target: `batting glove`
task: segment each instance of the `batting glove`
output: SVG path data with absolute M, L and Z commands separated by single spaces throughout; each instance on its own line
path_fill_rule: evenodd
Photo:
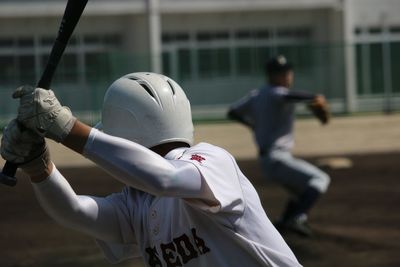
M 30 86 L 24 86 L 17 88 L 13 95 L 13 98 L 20 98 L 20 105 L 18 109 L 18 115 L 17 120 L 23 124 L 27 128 L 32 130 L 43 137 L 47 137 L 56 141 L 57 142 L 62 142 L 69 133 L 77 119 L 72 114 L 69 108 L 61 106 L 53 91 L 40 88 L 34 88 Z
M 20 168 L 31 177 L 39 175 L 45 171 L 50 162 L 50 156 L 44 138 L 29 129 L 21 129 L 23 128 L 17 120 L 12 120 L 4 129 L 1 141 L 1 156 L 6 160 L 19 165 Z

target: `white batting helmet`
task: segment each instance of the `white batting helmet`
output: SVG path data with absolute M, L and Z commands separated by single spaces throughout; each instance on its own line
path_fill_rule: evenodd
M 193 145 L 193 125 L 192 121 L 190 103 L 181 87 L 173 80 L 163 75 L 152 73 L 131 73 L 120 78 L 113 83 L 106 92 L 103 103 L 101 128 L 105 133 L 130 140 L 149 148 L 153 147 L 160 144 L 171 142 L 182 142 Z

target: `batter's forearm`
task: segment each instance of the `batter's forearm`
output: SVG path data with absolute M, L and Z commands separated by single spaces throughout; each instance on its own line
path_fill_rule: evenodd
M 85 145 L 87 142 L 90 132 L 92 128 L 89 126 L 83 123 L 78 120 L 76 120 L 76 122 L 67 136 L 62 142 L 62 144 L 78 153 L 82 154 L 84 149 Z
M 87 141 L 91 128 L 87 125 L 77 120 L 76 120 L 71 130 L 67 136 L 62 142 L 66 146 L 71 149 L 81 154 Z M 34 171 L 28 171 L 27 173 L 30 177 L 32 183 L 39 183 L 47 179 L 53 170 L 53 165 L 50 161 L 49 155 L 48 158 L 42 160 L 41 164 L 36 164 Z M 32 167 L 29 169 L 33 169 Z

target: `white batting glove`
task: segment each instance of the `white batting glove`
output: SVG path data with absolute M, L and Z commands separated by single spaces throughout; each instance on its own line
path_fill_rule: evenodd
M 17 120 L 12 120 L 4 129 L 1 141 L 1 156 L 6 160 L 20 165 L 19 167 L 30 176 L 34 176 L 43 173 L 44 171 L 50 163 L 50 156 L 44 138 L 29 129 L 21 129 L 23 128 Z
M 30 86 L 23 86 L 16 89 L 13 95 L 13 98 L 20 98 L 20 105 L 18 109 L 18 115 L 17 120 L 23 124 L 27 128 L 32 130 L 41 136 L 49 138 L 61 143 L 69 133 L 77 119 L 72 114 L 69 108 L 61 106 L 53 91 L 40 88 L 34 88 Z

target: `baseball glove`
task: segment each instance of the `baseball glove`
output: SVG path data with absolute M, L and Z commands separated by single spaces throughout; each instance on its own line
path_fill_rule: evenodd
M 320 95 L 319 95 L 315 97 L 315 98 L 308 106 L 309 109 L 318 120 L 324 125 L 329 123 L 331 115 L 329 109 L 328 105 L 324 97 Z

